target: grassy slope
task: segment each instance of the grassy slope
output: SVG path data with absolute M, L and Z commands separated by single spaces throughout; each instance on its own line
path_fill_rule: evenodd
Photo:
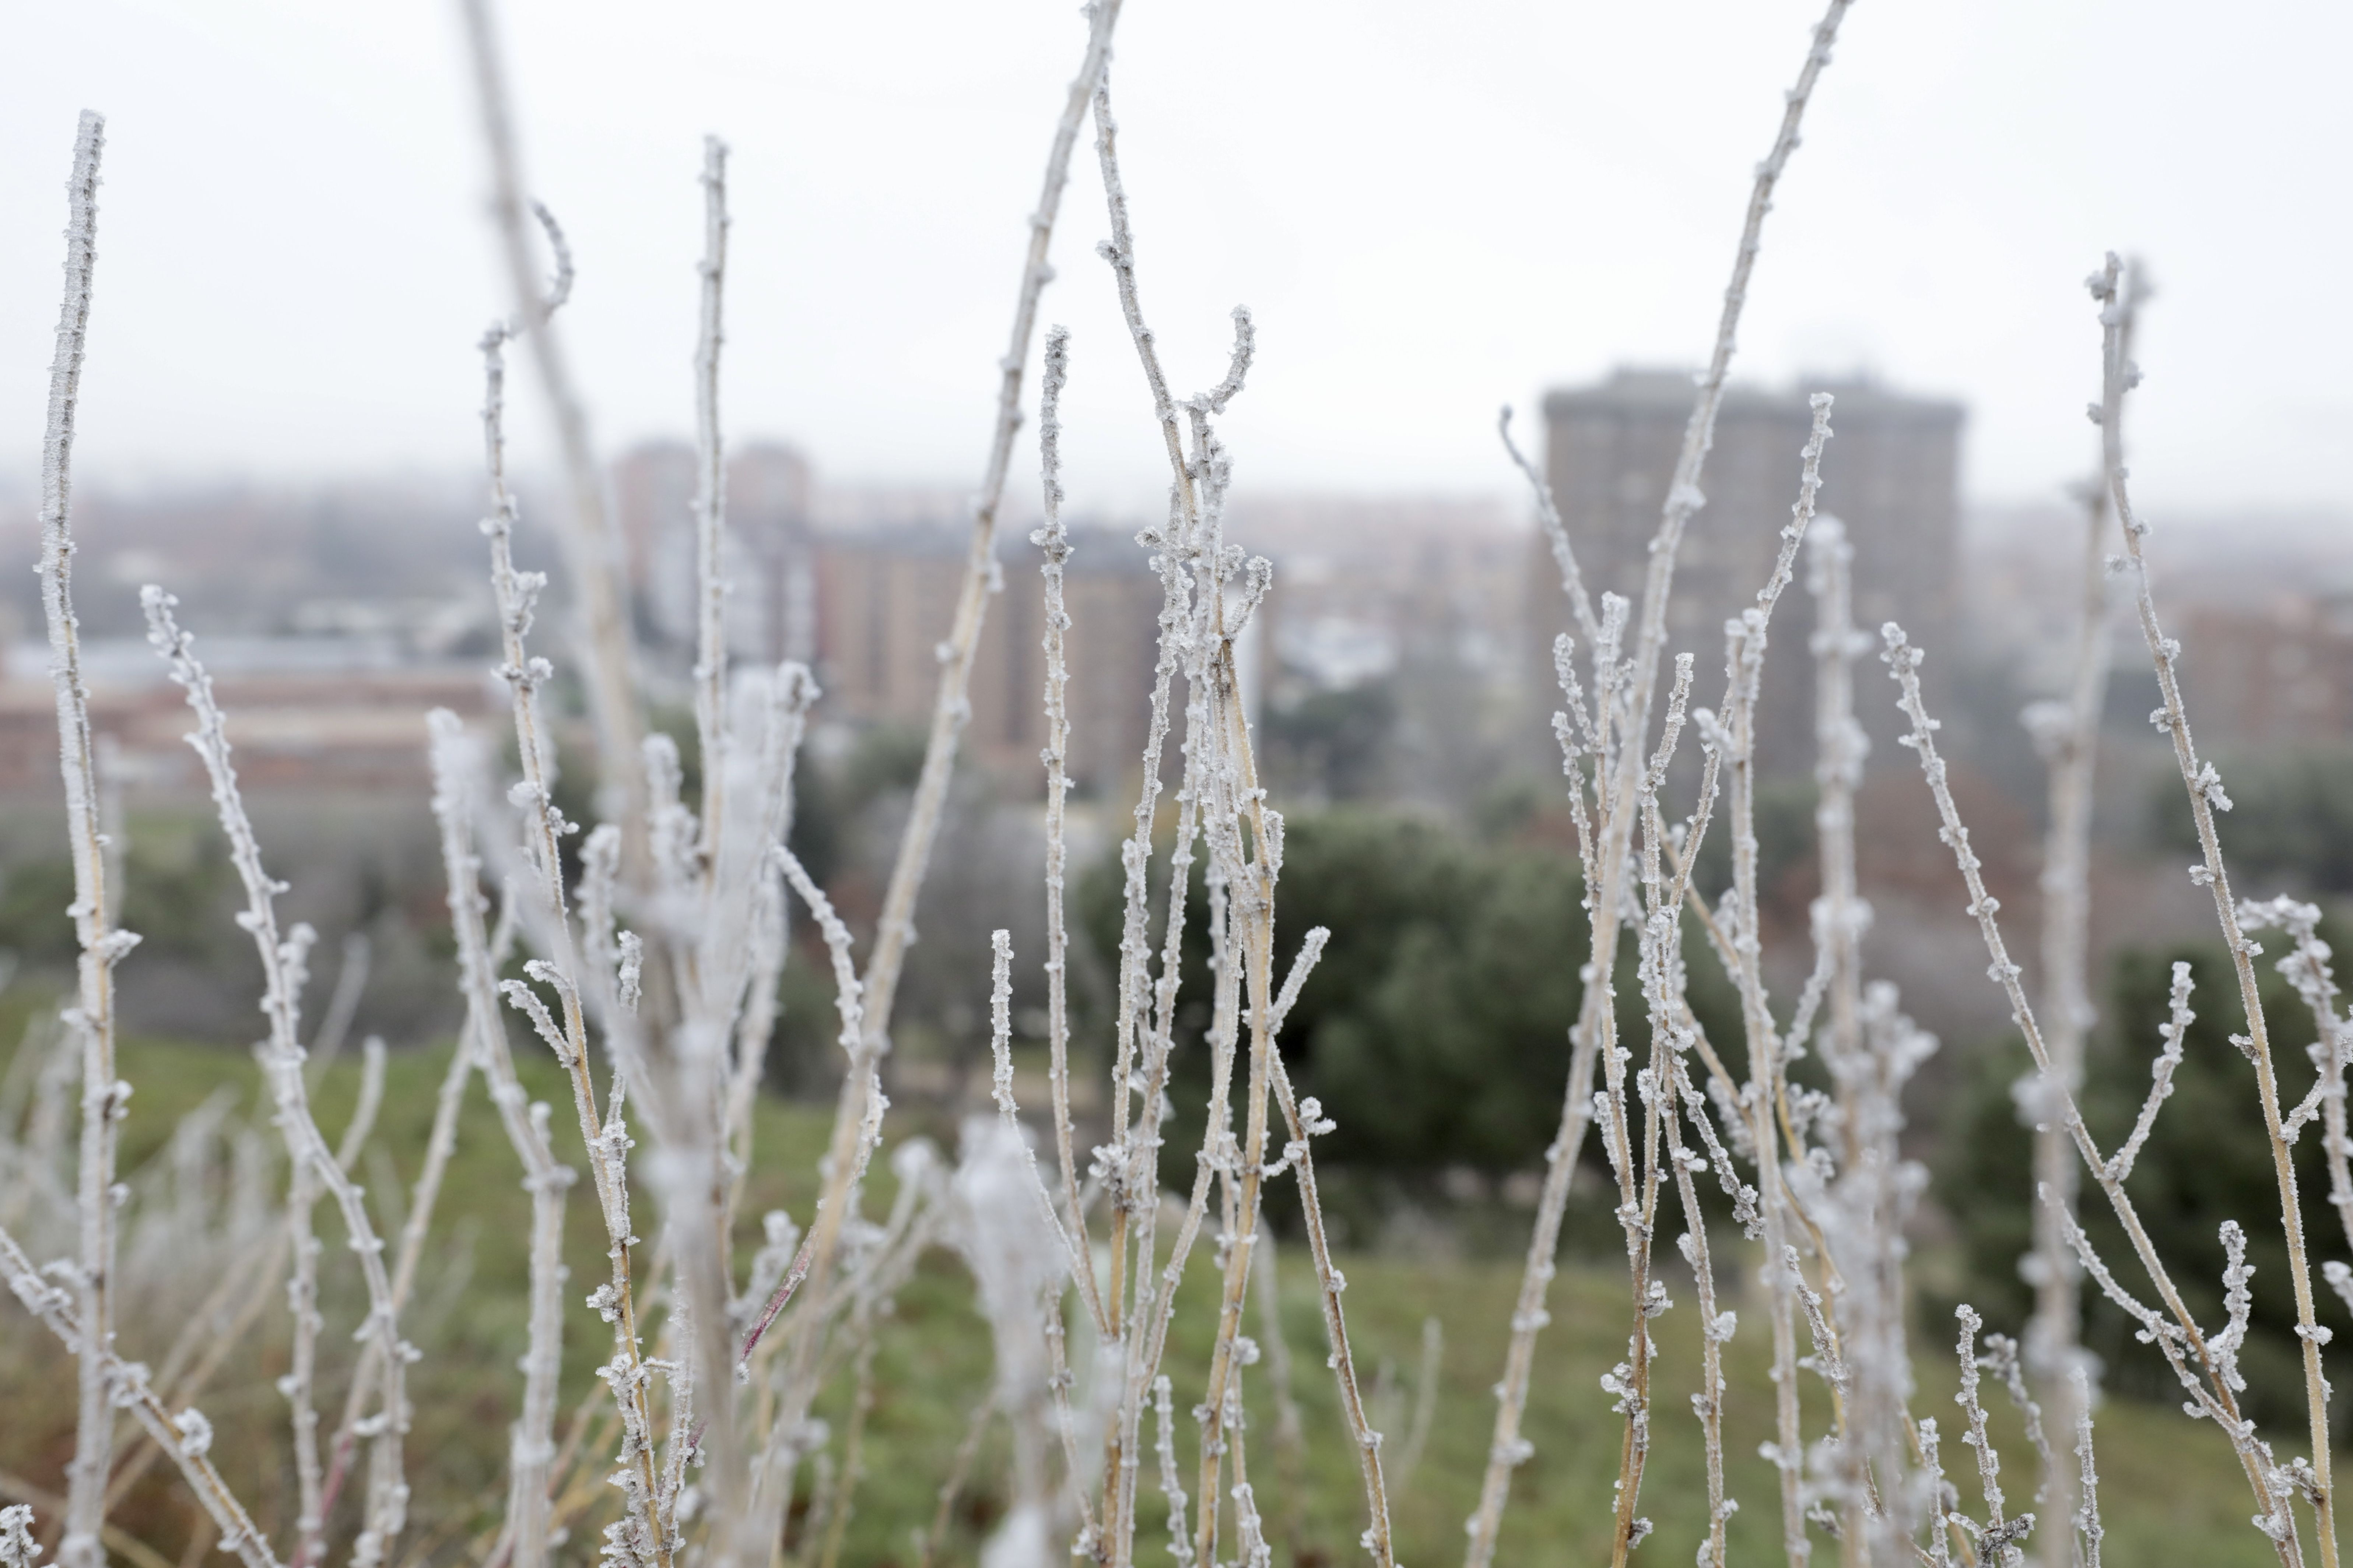
M 472 1086 L 413 1327 L 429 1352 L 416 1372 L 411 1561 L 459 1562 L 497 1502 L 522 1347 L 524 1194 L 478 1081 Z M 1440 1319 L 1446 1343 L 1435 1422 L 1425 1460 L 1394 1501 L 1400 1560 L 1420 1568 L 1455 1559 L 1478 1486 L 1517 1269 L 1507 1263 L 1430 1263 L 1366 1256 L 1347 1259 L 1349 1321 L 1361 1365 L 1417 1366 L 1424 1317 Z M 929 1259 L 882 1330 L 865 1468 L 845 1562 L 913 1563 L 909 1531 L 931 1520 L 936 1487 L 990 1374 L 987 1333 L 952 1258 Z M 1526 1429 L 1536 1454 L 1519 1473 L 1500 1556 L 1505 1564 L 1604 1561 L 1620 1428 L 1597 1380 L 1623 1352 L 1628 1318 L 1623 1283 L 1601 1268 L 1572 1268 L 1557 1282 Z M 2247 1491 L 2220 1435 L 2168 1408 L 2112 1404 L 2100 1415 L 2099 1448 L 2111 1562 L 2142 1564 L 2265 1563 L 2272 1553 L 2249 1525 Z M 1304 1563 L 1356 1562 L 1361 1500 L 1324 1359 L 1323 1332 L 1303 1252 L 1283 1253 L 1284 1317 L 1309 1442 L 1303 1489 L 1283 1488 L 1262 1368 L 1252 1374 L 1253 1470 L 1279 1552 Z M 1687 1288 L 1652 1330 L 1664 1361 L 1642 1510 L 1660 1523 L 1641 1559 L 1676 1564 L 1693 1560 L 1705 1481 L 1688 1395 L 1696 1383 L 1696 1327 Z M 283 1366 L 283 1305 L 274 1299 L 263 1325 L 202 1402 L 225 1434 L 216 1453 L 282 1542 L 290 1503 L 283 1405 L 269 1386 Z M 70 1373 L 12 1300 L 0 1315 L 0 1468 L 54 1489 L 70 1443 Z M 1732 1524 L 1735 1563 L 1778 1561 L 1778 1522 L 1772 1472 L 1756 1453 L 1771 1423 L 1762 1313 L 1739 1300 L 1751 1261 L 1724 1286 L 1742 1309 L 1742 1328 L 1728 1351 L 1731 1489 L 1745 1506 Z M 257 1069 L 242 1053 L 133 1041 L 123 1047 L 123 1074 L 138 1086 L 125 1136 L 125 1170 L 154 1153 L 180 1114 L 222 1083 L 253 1087 Z M 755 1241 L 757 1214 L 778 1204 L 806 1220 L 828 1113 L 771 1100 L 761 1104 L 745 1243 Z M 395 1057 L 378 1133 L 403 1185 L 413 1180 L 447 1054 L 438 1050 Z M 565 1353 L 565 1406 L 576 1405 L 610 1342 L 577 1298 L 599 1269 L 602 1237 L 584 1184 L 567 1212 L 574 1289 Z M 1197 1255 L 1170 1358 L 1183 1425 L 1206 1358 L 1209 1296 L 1205 1255 Z M 189 1518 L 177 1487 L 156 1479 L 126 1504 L 120 1521 L 176 1558 Z M 943 1561 L 970 1561 L 1002 1495 L 1002 1447 L 993 1436 Z M 1947 1464 L 1964 1468 L 1945 1326 L 1936 1325 L 1917 1411 L 1940 1416 Z M 353 1289 L 324 1207 L 331 1327 L 322 1354 L 343 1366 Z M 1996 1417 L 2012 1510 L 2031 1506 L 2031 1456 L 2006 1409 Z M 318 1097 L 322 1124 L 339 1129 L 355 1090 L 356 1066 L 338 1063 Z M 553 1065 L 533 1055 L 524 1073 L 533 1093 L 564 1100 Z M 160 1360 L 163 1345 L 125 1342 L 128 1355 Z M 568 1555 L 587 1561 L 591 1534 L 581 1529 Z M 0 1007 L 0 1027 L 12 1027 L 21 1005 Z M 1162 1517 L 1148 1480 L 1145 1519 Z M 1141 1556 L 1157 1561 L 1158 1540 L 1147 1534 Z M 332 1378 L 322 1407 L 341 1408 Z M 837 1422 L 847 1391 L 828 1396 Z

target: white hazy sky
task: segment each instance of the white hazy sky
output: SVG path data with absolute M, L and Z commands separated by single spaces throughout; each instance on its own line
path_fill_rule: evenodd
M 1810 0 L 1127 1 L 1114 76 L 1146 302 L 1178 383 L 1207 384 L 1221 369 L 1229 306 L 1248 302 L 1261 323 L 1261 364 L 1227 425 L 1242 483 L 1277 489 L 1502 489 L 1493 410 L 1626 361 L 1693 363 L 1707 343 L 1751 166 L 1766 149 L 1815 11 Z M 2109 246 L 2147 256 L 2162 289 L 2145 335 L 2135 474 L 2155 509 L 2348 505 L 2348 256 L 2353 7 L 2314 0 L 1864 0 L 1853 10 L 1766 237 L 1737 369 L 1768 380 L 1859 368 L 1969 403 L 1968 485 L 1982 500 L 2046 496 L 2089 461 L 2096 331 L 2080 280 Z M 459 468 L 475 458 L 476 335 L 500 300 L 453 0 L 83 0 L 7 7 L 0 38 L 0 475 L 35 468 L 74 112 L 88 104 L 111 117 L 81 472 L 108 482 Z M 582 269 L 569 327 L 605 443 L 686 429 L 701 134 L 714 130 L 734 146 L 734 241 L 727 400 L 732 434 L 790 437 L 838 481 L 968 486 L 977 475 L 1022 240 L 1052 121 L 1084 37 L 1071 0 L 754 5 L 746 0 L 512 0 L 503 13 L 532 182 L 571 230 Z M 1124 508 L 1158 493 L 1158 448 L 1095 244 L 1105 226 L 1091 152 L 1082 146 L 1046 310 L 1075 330 L 1073 492 Z

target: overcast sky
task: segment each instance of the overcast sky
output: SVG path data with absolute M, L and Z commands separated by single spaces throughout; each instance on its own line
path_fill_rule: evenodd
M 1765 153 L 1816 8 L 1792 0 L 1127 1 L 1113 77 L 1146 305 L 1182 386 L 1217 378 L 1233 303 L 1259 319 L 1260 366 L 1227 423 L 1241 483 L 1259 489 L 1500 489 L 1493 411 L 1626 362 L 1693 364 L 1708 342 L 1752 165 Z M 2146 329 L 2134 468 L 2153 510 L 2348 505 L 2348 151 L 2353 148 L 2353 6 L 2273 0 L 1862 0 L 1852 14 L 1767 233 L 1736 372 L 1769 380 L 1854 369 L 1968 402 L 1968 487 L 1978 500 L 2048 496 L 2090 461 L 2097 331 L 2081 280 L 2109 246 L 2147 257 L 2162 290 Z M 98 107 L 111 121 L 80 454 L 86 478 L 114 482 L 456 469 L 475 458 L 476 335 L 501 301 L 453 0 L 83 0 L 8 9 L 0 71 L 0 475 L 36 468 L 74 112 Z M 1024 235 L 1051 127 L 1085 32 L 1070 0 L 764 5 L 744 0 L 511 0 L 502 12 L 532 183 L 571 230 L 582 270 L 569 326 L 605 445 L 688 428 L 702 133 L 733 143 L 734 241 L 726 401 L 732 435 L 789 437 L 835 481 L 968 486 L 977 478 Z M 1075 331 L 1071 488 L 1082 501 L 1129 508 L 1159 491 L 1158 447 L 1095 244 L 1105 226 L 1091 151 L 1081 150 L 1045 310 Z M 544 446 L 534 402 L 524 457 Z

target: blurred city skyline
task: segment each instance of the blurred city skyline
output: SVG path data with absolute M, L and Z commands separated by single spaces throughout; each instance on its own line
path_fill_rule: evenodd
M 1234 302 L 1257 314 L 1262 354 L 1227 428 L 1246 490 L 1437 494 L 1512 490 L 1491 431 L 1495 405 L 1600 378 L 1619 364 L 1689 364 L 1704 353 L 1749 168 L 1767 144 L 1812 13 L 1794 4 L 1324 9 L 1129 3 L 1113 75 L 1147 306 L 1180 383 L 1215 379 Z M 2353 238 L 2340 205 L 2316 202 L 2353 111 L 2327 78 L 2353 22 L 2316 4 L 2251 8 L 2224 27 L 2187 5 L 2002 4 L 1944 12 L 1858 6 L 1767 230 L 1736 375 L 1767 385 L 1858 373 L 1968 405 L 1962 489 L 1974 503 L 2046 499 L 2089 465 L 2096 337 L 2080 279 L 2109 244 L 2147 257 L 2162 291 L 2147 318 L 2133 463 L 2153 516 L 2337 510 L 2350 502 L 2333 449 L 2353 400 L 2335 371 L 2353 333 L 2341 303 L 2301 279 Z M 0 107 L 12 153 L 0 178 L 0 480 L 30 483 L 55 303 L 59 195 L 76 109 L 107 111 L 111 133 L 79 468 L 95 486 L 311 482 L 343 475 L 462 471 L 477 455 L 475 332 L 501 301 L 454 6 L 103 0 L 20 16 Z M 788 438 L 839 484 L 966 488 L 976 477 L 1025 217 L 1082 29 L 1067 3 L 758 12 L 710 0 L 644 13 L 527 0 L 501 8 L 531 181 L 571 230 L 582 271 L 569 325 L 605 453 L 688 426 L 698 138 L 710 130 L 735 148 L 727 408 L 731 437 Z M 1103 225 L 1092 160 L 1082 152 L 1065 203 L 1045 312 L 1076 332 L 1068 450 L 1074 502 L 1115 515 L 1149 506 L 1163 482 L 1142 392 L 1093 245 Z M 525 468 L 544 458 L 535 395 L 519 427 Z

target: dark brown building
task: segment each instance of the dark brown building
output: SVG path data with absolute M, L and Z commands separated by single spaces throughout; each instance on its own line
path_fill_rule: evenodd
M 1934 681 L 1957 658 L 1959 438 L 1965 413 L 1957 403 L 1900 395 L 1869 381 L 1847 381 L 1782 392 L 1736 387 L 1725 393 L 1701 487 L 1708 501 L 1693 519 L 1680 553 L 1669 618 L 1669 650 L 1696 655 L 1698 700 L 1714 708 L 1722 697 L 1725 621 L 1751 605 L 1767 577 L 1798 492 L 1801 450 L 1810 428 L 1810 393 L 1826 390 L 1836 396 L 1818 508 L 1844 521 L 1855 549 L 1855 622 L 1870 632 L 1894 618 L 1933 655 L 1923 674 Z M 1615 591 L 1639 605 L 1649 552 L 1694 398 L 1694 380 L 1683 373 L 1621 370 L 1598 386 L 1553 392 L 1546 400 L 1547 476 L 1590 592 Z M 1813 752 L 1810 637 L 1813 619 L 1800 561 L 1798 577 L 1777 608 L 1757 723 L 1760 767 L 1783 773 L 1810 769 Z M 1551 639 L 1570 623 L 1548 547 L 1540 533 L 1531 544 L 1528 622 L 1540 692 L 1552 692 Z M 1883 763 L 1896 729 L 1892 704 L 1869 701 L 1876 687 L 1858 680 L 1858 708 Z

